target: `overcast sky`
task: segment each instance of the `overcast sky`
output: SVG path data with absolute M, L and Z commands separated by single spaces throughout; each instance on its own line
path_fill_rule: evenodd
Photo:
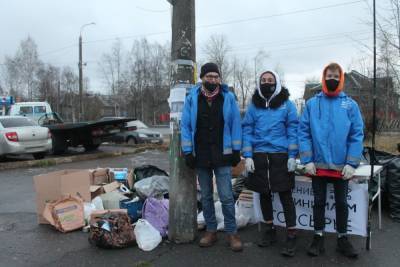
M 300 1 L 292 0 L 196 0 L 197 45 L 198 61 L 203 59 L 202 47 L 209 36 L 215 33 L 225 35 L 232 49 L 232 54 L 252 59 L 260 48 L 270 53 L 262 69 L 275 68 L 278 64 L 285 74 L 285 79 L 293 98 L 302 96 L 305 78 L 319 77 L 322 69 L 328 62 L 337 61 L 347 70 L 351 63 L 365 53 L 365 49 L 359 42 L 372 46 L 372 28 L 365 23 L 373 17 L 367 3 L 371 6 L 372 0 L 359 1 L 353 0 L 304 0 Z M 134 39 L 144 35 L 150 40 L 165 43 L 171 42 L 171 12 L 169 3 L 165 0 L 26 0 L 0 0 L 0 63 L 4 62 L 4 55 L 13 55 L 21 40 L 30 35 L 37 44 L 41 60 L 61 67 L 68 65 L 77 69 L 78 55 L 78 38 L 81 25 L 95 21 L 95 26 L 86 27 L 83 32 L 84 44 L 84 61 L 88 63 L 84 70 L 91 82 L 91 90 L 105 92 L 99 70 L 98 63 L 102 54 L 109 51 L 114 40 L 120 37 L 125 49 L 129 49 Z

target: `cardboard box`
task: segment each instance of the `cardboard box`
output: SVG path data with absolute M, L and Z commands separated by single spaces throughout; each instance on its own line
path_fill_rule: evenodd
M 111 192 L 118 189 L 121 185 L 121 184 L 115 181 L 113 182 L 108 184 L 100 185 L 92 185 L 90 186 L 91 198 L 92 199 L 102 194 L 106 193 Z
M 109 169 L 107 168 L 99 168 L 91 170 L 90 169 L 91 175 L 91 184 L 94 185 L 100 185 L 111 182 L 109 175 Z
M 36 201 L 38 220 L 38 224 L 48 224 L 47 220 L 43 218 L 42 214 L 44 210 L 46 203 L 49 202 L 58 200 L 64 196 L 71 195 L 73 196 L 78 195 L 86 202 L 91 202 L 91 193 L 90 189 L 91 181 L 91 172 L 88 170 L 74 170 L 70 169 L 34 176 L 34 183 L 36 194 Z

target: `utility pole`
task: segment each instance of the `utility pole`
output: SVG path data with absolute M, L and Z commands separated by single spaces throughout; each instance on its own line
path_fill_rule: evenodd
M 84 27 L 91 25 L 95 25 L 95 23 L 93 22 L 91 23 L 85 24 L 81 26 L 79 38 L 79 61 L 78 65 L 79 69 L 79 115 L 78 120 L 81 121 L 82 121 L 83 117 L 83 71 L 82 52 L 82 31 Z
M 78 62 L 79 68 L 79 115 L 78 120 L 81 121 L 82 121 L 83 113 L 83 100 L 82 102 L 83 94 L 83 79 L 82 60 L 82 37 L 80 33 L 79 40 L 79 64 Z
M 196 176 L 193 170 L 186 167 L 182 154 L 179 124 L 179 119 L 171 119 L 172 134 L 170 148 L 170 182 L 169 227 L 168 234 L 170 240 L 176 243 L 185 243 L 194 241 L 197 234 L 197 189 Z M 194 71 L 196 54 L 195 47 L 195 0 L 167 0 L 173 5 L 172 24 L 172 43 L 171 47 L 172 71 L 172 79 L 171 92 L 177 88 L 182 87 L 188 88 L 195 83 Z

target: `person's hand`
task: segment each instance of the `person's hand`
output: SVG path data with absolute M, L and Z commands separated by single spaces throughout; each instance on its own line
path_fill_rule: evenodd
M 234 166 L 234 167 L 238 165 L 239 164 L 241 160 L 240 151 L 236 150 L 233 150 L 232 157 L 232 166 Z
M 254 162 L 252 158 L 246 158 L 245 163 L 246 170 L 249 174 L 249 172 L 254 172 L 255 168 L 254 166 Z
M 308 163 L 305 165 L 305 169 L 306 173 L 307 173 L 314 176 L 316 175 L 316 168 L 314 163 L 313 162 L 309 162 L 311 163 Z
M 353 168 L 353 167 L 349 165 L 345 165 L 342 171 L 343 179 L 346 180 L 351 179 L 353 176 L 355 172 L 355 168 Z
M 287 164 L 288 172 L 294 172 L 296 170 L 296 166 L 297 166 L 295 158 L 289 158 Z
M 190 154 L 185 154 L 185 162 L 187 166 L 191 169 L 194 169 L 195 167 L 195 158 L 192 153 L 188 153 Z

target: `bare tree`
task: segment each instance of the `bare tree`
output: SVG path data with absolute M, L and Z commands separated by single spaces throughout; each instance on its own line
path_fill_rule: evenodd
M 228 58 L 228 53 L 232 50 L 228 43 L 226 36 L 221 34 L 216 34 L 210 36 L 203 48 L 203 52 L 206 54 L 207 60 L 213 62 L 218 65 L 221 75 L 221 79 L 224 81 L 228 81 L 230 77 L 232 70 L 231 63 Z
M 125 53 L 123 49 L 121 41 L 118 39 L 112 46 L 110 53 L 103 54 L 101 61 L 99 64 L 99 66 L 103 75 L 102 76 L 112 95 L 116 95 L 120 91 L 123 68 L 124 68 L 124 58 Z
M 38 78 L 38 82 L 37 99 L 41 101 L 47 101 L 54 109 L 57 105 L 59 100 L 58 97 L 58 84 L 60 80 L 60 69 L 50 64 L 47 64 L 40 67 L 37 74 Z
M 236 89 L 240 104 L 241 104 L 241 109 L 243 110 L 245 109 L 250 95 L 252 91 L 252 87 L 254 90 L 252 75 L 252 71 L 246 58 L 241 60 L 237 58 L 235 58 L 233 64 L 234 68 L 233 76 L 234 84 L 234 88 Z

